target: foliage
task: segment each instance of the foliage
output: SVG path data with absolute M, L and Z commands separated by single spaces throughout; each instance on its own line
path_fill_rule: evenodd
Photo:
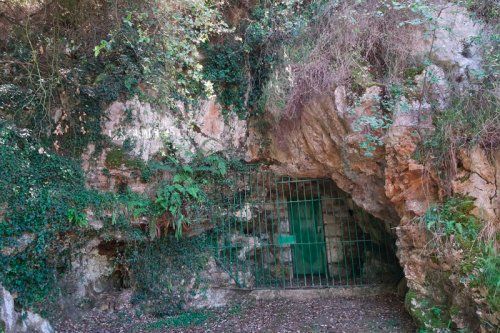
M 4 74 L 0 79 L 0 110 L 4 116 L 20 127 L 31 129 L 36 136 L 63 153 L 80 154 L 91 142 L 99 145 L 103 140 L 101 133 L 101 122 L 105 116 L 103 110 L 113 101 L 138 95 L 141 99 L 157 103 L 172 109 L 182 104 L 188 108 L 200 98 L 213 94 L 211 83 L 203 79 L 199 48 L 209 37 L 227 31 L 226 27 L 220 16 L 218 2 L 189 0 L 145 3 L 121 1 L 111 4 L 98 4 L 85 0 L 72 5 L 65 0 L 41 1 L 34 13 L 28 13 L 29 2 L 24 4 L 10 0 L 0 3 L 0 7 L 6 6 L 6 12 L 19 12 L 20 22 L 13 21 L 8 41 L 0 46 L 0 68 Z
M 426 135 L 424 142 L 419 152 L 420 156 L 430 162 L 439 167 L 453 159 L 457 149 L 471 147 L 477 145 L 488 150 L 495 148 L 500 144 L 500 116 L 497 106 L 497 98 L 492 91 L 484 90 L 478 90 L 476 91 L 469 91 L 454 99 L 450 105 L 444 110 L 433 117 L 433 121 L 435 126 L 435 131 Z M 447 170 L 447 168 L 442 168 L 442 170 Z
M 123 165 L 129 168 L 135 168 L 140 169 L 144 167 L 144 162 L 138 158 L 134 158 L 127 155 L 124 148 L 112 148 L 106 155 L 105 162 L 105 166 L 110 169 L 114 169 L 119 168 Z
M 219 34 L 227 30 L 225 24 L 221 19 L 217 8 L 211 1 L 201 1 L 186 0 L 178 2 L 155 2 L 152 13 L 145 10 L 127 12 L 119 29 L 111 32 L 107 40 L 102 40 L 94 49 L 95 57 L 102 57 L 101 61 L 112 64 L 125 56 L 130 56 L 133 62 L 125 64 L 125 71 L 133 75 L 125 77 L 125 85 L 127 89 L 140 94 L 151 88 L 161 103 L 170 107 L 175 107 L 176 101 L 194 103 L 196 99 L 205 94 L 212 94 L 210 83 L 202 79 L 202 66 L 200 62 L 199 46 L 207 41 L 211 35 Z
M 412 41 L 416 38 L 412 25 L 421 24 L 426 18 L 422 16 L 426 11 L 425 2 L 390 2 L 345 1 L 341 2 L 331 2 L 320 8 L 309 24 L 280 49 L 281 62 L 273 79 L 269 81 L 265 89 L 266 106 L 278 122 L 296 119 L 305 103 L 315 96 L 331 90 L 340 84 L 359 94 L 363 92 L 365 87 L 376 85 L 389 87 L 391 84 L 398 83 L 397 79 L 401 77 L 406 69 L 419 64 L 422 61 L 411 52 Z M 353 106 L 357 96 L 348 96 Z
M 438 235 L 449 237 L 452 235 L 465 239 L 474 239 L 478 236 L 480 225 L 476 217 L 470 214 L 470 212 L 474 207 L 474 201 L 469 199 L 457 198 L 450 198 L 441 205 L 429 208 L 423 218 L 427 229 Z
M 219 101 L 224 107 L 224 113 L 235 112 L 241 118 L 245 118 L 254 112 L 256 116 L 262 113 L 263 105 L 261 100 L 264 87 L 274 66 L 278 60 L 277 51 L 285 41 L 297 34 L 306 23 L 313 10 L 313 4 L 307 6 L 304 0 L 281 0 L 272 2 L 266 1 L 258 1 L 248 14 L 248 18 L 240 20 L 235 31 L 228 34 L 217 43 L 205 45 L 204 51 L 206 58 L 204 66 L 204 78 L 213 83 Z M 315 6 L 319 2 L 313 2 Z
M 204 52 L 207 58 L 204 68 L 204 77 L 214 84 L 214 88 L 218 92 L 217 99 L 224 107 L 223 111 L 226 115 L 231 113 L 232 111 L 244 117 L 247 112 L 244 97 L 244 95 L 248 87 L 245 67 L 241 65 L 244 63 L 244 54 L 238 42 L 230 41 L 220 45 L 205 45 Z
M 474 47 L 480 51 L 482 57 L 481 68 L 477 69 L 471 69 L 470 76 L 470 81 L 465 88 L 456 85 L 451 87 L 449 102 L 443 107 L 437 108 L 433 105 L 433 130 L 427 131 L 421 131 L 422 143 L 416 152 L 417 158 L 431 164 L 439 173 L 440 178 L 448 181 L 454 177 L 457 162 L 456 157 L 459 150 L 478 146 L 488 151 L 492 151 L 500 145 L 500 114 L 498 110 L 498 98 L 497 94 L 500 63 L 499 50 L 499 34 L 495 31 L 481 34 L 472 38 L 468 43 L 470 47 Z M 432 92 L 423 91 L 428 95 Z
M 178 239 L 173 237 L 165 237 L 145 242 L 138 242 L 128 247 L 125 254 L 124 263 L 130 267 L 136 292 L 134 302 L 141 304 L 144 311 L 160 316 L 169 315 L 176 315 L 182 312 L 186 297 L 186 292 L 193 288 L 200 287 L 203 281 L 199 274 L 204 268 L 208 260 L 208 243 L 203 235 L 195 237 Z M 188 286 L 194 280 L 194 285 Z
M 19 295 L 17 301 L 26 306 L 45 301 L 48 295 L 54 296 L 54 285 L 58 275 L 67 269 L 67 262 L 64 257 L 67 256 L 70 244 L 65 242 L 63 236 L 68 233 L 81 234 L 88 223 L 84 211 L 94 200 L 93 194 L 85 189 L 83 174 L 77 163 L 47 150 L 32 139 L 29 132 L 25 130 L 21 131 L 4 122 L 0 122 L 0 250 L 0 263 L 3 268 L 0 272 L 0 279 L 7 289 Z
M 451 332 L 451 321 L 449 312 L 441 306 L 434 305 L 434 303 L 430 299 L 418 297 L 416 293 L 410 290 L 405 297 L 405 304 L 407 309 L 409 309 L 410 313 L 415 320 L 423 326 L 418 329 L 417 333 L 438 332 Z
M 7 289 L 18 294 L 17 302 L 24 307 L 38 308 L 47 302 L 54 301 L 61 295 L 56 283 L 70 269 L 71 255 L 95 233 L 89 227 L 88 209 L 92 210 L 94 218 L 104 222 L 104 229 L 99 231 L 100 237 L 106 238 L 107 233 L 119 232 L 137 250 L 126 263 L 136 272 L 137 281 L 142 281 L 139 272 L 144 269 L 143 274 L 162 274 L 167 271 L 151 267 L 163 259 L 164 250 L 177 257 L 168 269 L 168 281 L 177 281 L 177 273 L 190 274 L 201 267 L 204 259 L 194 259 L 193 265 L 188 265 L 189 260 L 178 252 L 186 247 L 179 242 L 163 238 L 156 243 L 150 243 L 146 233 L 131 226 L 130 221 L 144 216 L 152 223 L 163 220 L 167 216 L 175 221 L 176 237 L 181 235 L 183 224 L 189 223 L 185 216 L 188 208 L 201 200 L 209 200 L 205 190 L 216 181 L 221 181 L 230 166 L 225 159 L 217 155 L 195 155 L 189 164 L 183 163 L 171 157 L 163 161 L 152 162 L 148 167 L 153 175 L 167 170 L 172 176 L 160 183 L 155 197 L 131 192 L 125 189 L 123 193 L 106 193 L 90 190 L 85 187 L 84 176 L 78 164 L 70 158 L 60 156 L 37 142 L 27 130 L 20 130 L 5 122 L 0 122 L 0 264 L 5 268 L 0 273 L 0 280 Z M 158 260 L 135 260 L 142 250 L 150 255 L 160 248 Z M 151 279 L 145 285 L 152 289 L 164 286 L 159 278 L 156 285 Z M 185 251 L 186 256 L 195 255 L 196 247 Z M 198 240 L 192 240 L 195 246 L 203 244 Z
M 173 227 L 178 238 L 182 235 L 183 228 L 187 228 L 191 222 L 186 216 L 187 212 L 197 208 L 201 202 L 207 203 L 209 199 L 206 190 L 216 182 L 221 181 L 228 171 L 229 165 L 227 160 L 216 154 L 205 156 L 201 153 L 193 155 L 189 164 L 184 163 L 172 156 L 166 157 L 164 161 L 154 161 L 147 167 L 148 177 L 158 172 L 167 171 L 173 175 L 170 179 L 162 181 L 157 187 L 156 194 L 152 200 L 148 199 L 132 201 L 129 204 L 135 219 L 141 216 L 148 217 L 150 225 L 150 237 L 154 238 L 161 235 L 161 227 L 167 233 L 169 227 Z
M 484 224 L 470 212 L 474 207 L 474 201 L 467 198 L 453 197 L 441 204 L 430 208 L 419 220 L 423 224 L 433 237 L 430 250 L 436 260 L 446 262 L 452 254 L 458 255 L 459 261 L 452 269 L 452 273 L 458 275 L 460 284 L 455 287 L 467 289 L 469 294 L 473 295 L 474 301 L 483 300 L 487 305 L 484 311 L 494 313 L 500 309 L 500 299 L 499 295 L 500 289 L 500 262 L 498 258 L 496 242 L 498 238 L 498 234 L 491 235 L 492 239 L 485 238 Z M 445 310 L 447 305 L 442 305 Z
M 474 0 L 457 0 L 458 3 L 464 6 L 474 13 L 475 13 L 478 18 L 490 23 L 494 24 L 498 24 L 498 20 L 500 16 L 500 5 L 498 1 L 492 0 L 484 0 L 480 1 Z

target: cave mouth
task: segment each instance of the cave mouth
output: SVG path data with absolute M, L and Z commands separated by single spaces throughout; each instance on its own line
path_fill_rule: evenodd
M 254 170 L 229 177 L 224 189 L 218 189 L 217 194 L 219 201 L 212 210 L 210 215 L 213 254 L 217 262 L 231 277 L 238 286 L 251 289 L 266 288 L 283 289 L 346 286 L 359 286 L 379 284 L 395 284 L 404 276 L 395 254 L 395 238 L 387 231 L 383 222 L 375 218 L 356 205 L 348 194 L 339 189 L 331 179 L 298 179 L 276 175 L 269 171 Z

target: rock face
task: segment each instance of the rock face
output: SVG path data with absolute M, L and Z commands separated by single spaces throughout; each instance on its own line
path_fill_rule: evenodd
M 449 5 L 440 12 L 439 23 L 450 28 L 439 30 L 432 41 L 422 38 L 422 43 L 413 46 L 415 54 L 427 52 L 434 63 L 413 79 L 417 91 L 427 84 L 430 92 L 426 99 L 406 97 L 399 103 L 405 103 L 406 108 L 395 106 L 390 127 L 386 131 L 374 133 L 380 136 L 383 144 L 377 146 L 369 157 L 362 150 L 364 134 L 357 130 L 355 121 L 362 116 L 368 117 L 381 108 L 383 90 L 378 86 L 366 87 L 358 102 L 349 109 L 347 86 L 338 86 L 332 91 L 320 94 L 303 105 L 299 118 L 293 120 L 293 124 L 279 123 L 266 139 L 270 143 L 265 156 L 274 164 L 273 169 L 279 173 L 297 177 L 330 178 L 343 190 L 350 194 L 357 205 L 385 222 L 388 230 L 396 231 L 397 236 L 398 256 L 410 288 L 427 297 L 434 297 L 440 288 L 440 298 L 449 297 L 453 299 L 453 304 L 465 310 L 452 318 L 458 327 L 470 326 L 477 330 L 482 317 L 482 310 L 475 310 L 471 296 L 454 289 L 454 282 L 433 280 L 433 271 L 446 271 L 446 267 L 437 267 L 428 256 L 423 254 L 428 242 L 425 229 L 414 222 L 415 217 L 422 216 L 429 206 L 442 198 L 445 190 L 435 175 L 436 171 L 414 158 L 416 150 L 421 141 L 419 131 L 432 129 L 431 102 L 443 109 L 450 102 L 450 86 L 462 88 L 469 84 L 470 72 L 481 68 L 481 57 L 477 48 L 467 48 L 467 42 L 480 33 L 481 26 L 470 19 L 464 9 Z M 490 159 L 482 148 L 475 147 L 470 150 L 461 150 L 455 161 L 456 171 L 452 181 L 452 194 L 473 197 L 476 208 L 472 212 L 489 223 L 489 233 L 498 233 L 500 217 L 499 203 L 500 152 L 497 147 Z M 256 144 L 249 142 L 249 157 L 258 160 Z M 290 129 L 285 133 L 277 128 L 286 126 Z M 499 318 L 488 318 L 493 323 Z M 431 74 L 434 80 L 425 80 Z M 250 138 L 257 135 L 251 133 Z
M 481 70 L 481 55 L 478 47 L 470 43 L 485 28 L 471 20 L 464 9 L 453 5 L 446 5 L 439 11 L 438 24 L 447 28 L 438 29 L 430 38 L 417 28 L 414 33 L 422 37 L 420 43 L 414 43 L 412 52 L 422 58 L 429 58 L 433 63 L 411 78 L 412 92 L 397 102 L 391 115 L 390 126 L 370 133 L 381 140 L 368 155 L 363 147 L 367 134 L 357 129 L 358 119 L 384 113 L 382 101 L 386 92 L 381 84 L 373 84 L 362 87 L 362 92 L 352 93 L 347 86 L 338 85 L 331 90 L 317 95 L 302 105 L 299 117 L 290 122 L 276 124 L 272 131 L 262 134 L 247 128 L 246 122 L 235 118 L 225 119 L 215 101 L 204 101 L 197 112 L 191 114 L 180 108 L 175 112 L 164 110 L 154 111 L 149 104 L 134 99 L 124 102 L 115 102 L 107 110 L 108 120 L 101 126 L 111 145 L 99 151 L 91 144 L 82 157 L 89 187 L 104 190 L 116 190 L 125 179 L 127 187 L 136 192 L 148 192 L 147 185 L 140 180 L 128 162 L 136 158 L 145 162 L 166 149 L 189 152 L 199 149 L 209 152 L 229 151 L 240 158 L 244 150 L 248 161 L 267 159 L 276 173 L 295 177 L 332 179 L 339 188 L 350 194 L 356 204 L 383 222 L 386 230 L 397 235 L 398 256 L 410 289 L 426 297 L 452 298 L 452 303 L 465 309 L 453 318 L 458 327 L 479 327 L 478 323 L 484 316 L 474 306 L 469 294 L 453 290 L 455 281 L 434 279 L 438 272 L 448 269 L 433 263 L 432 258 L 424 254 L 428 241 L 425 228 L 413 222 L 415 218 L 423 215 L 431 204 L 438 202 L 450 189 L 443 188 L 434 170 L 413 157 L 421 141 L 420 131 L 432 131 L 432 104 L 443 110 L 450 102 L 451 88 L 464 89 L 473 82 L 472 72 Z M 455 171 L 451 184 L 452 194 L 474 197 L 475 206 L 474 213 L 490 225 L 484 229 L 493 234 L 499 231 L 500 201 L 498 185 L 500 181 L 500 152 L 497 148 L 490 157 L 481 147 L 460 150 L 454 161 Z M 87 262 L 75 266 L 82 272 L 81 295 L 86 293 L 85 288 L 99 289 L 99 278 L 111 274 L 105 258 L 97 253 L 95 247 L 88 252 Z M 228 297 L 222 289 L 209 289 L 205 295 L 197 292 L 189 302 L 193 306 L 217 306 L 225 303 Z M 425 99 L 418 96 L 424 89 L 429 92 Z M 352 104 L 352 95 L 359 96 L 357 104 Z M 269 142 L 268 146 L 262 152 L 262 141 Z M 472 313 L 472 320 L 465 312 Z
M 7 333 L 55 333 L 49 322 L 38 315 L 29 311 L 20 313 L 15 310 L 14 305 L 14 299 L 10 293 L 0 285 L 0 331 Z
M 208 152 L 215 152 L 223 150 L 237 150 L 243 147 L 246 134 L 246 122 L 232 116 L 225 121 L 221 113 L 220 107 L 212 100 L 202 101 L 199 109 L 192 112 L 184 111 L 180 104 L 177 111 L 167 110 L 154 110 L 149 103 L 141 103 L 137 98 L 124 102 L 116 102 L 110 105 L 106 112 L 108 120 L 102 124 L 102 132 L 111 139 L 112 143 L 121 146 L 128 140 L 131 145 L 131 153 L 135 156 L 147 161 L 157 153 L 168 145 L 182 153 L 194 152 L 195 148 L 200 148 Z
M 191 154 L 201 150 L 206 153 L 225 152 L 237 156 L 244 153 L 247 128 L 246 121 L 238 119 L 235 115 L 229 116 L 225 119 L 222 114 L 219 105 L 212 100 L 201 101 L 199 109 L 187 113 L 180 104 L 177 111 L 153 109 L 149 103 L 142 103 L 137 98 L 124 102 L 115 102 L 109 106 L 106 112 L 107 121 L 102 123 L 102 134 L 109 139 L 110 145 L 98 151 L 94 144 L 90 144 L 82 155 L 82 166 L 87 175 L 87 183 L 89 187 L 102 190 L 115 190 L 124 180 L 130 189 L 136 192 L 144 192 L 147 186 L 141 181 L 134 170 L 137 161 L 146 162 L 158 154 L 165 153 L 177 152 L 181 159 L 189 160 Z

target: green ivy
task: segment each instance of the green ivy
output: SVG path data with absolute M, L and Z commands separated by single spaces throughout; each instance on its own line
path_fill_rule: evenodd
M 148 241 L 133 243 L 127 247 L 124 258 L 124 264 L 131 268 L 134 279 L 135 294 L 133 302 L 141 305 L 143 311 L 157 316 L 176 315 L 183 311 L 187 295 L 187 284 L 191 284 L 191 279 L 195 279 L 194 287 L 202 287 L 203 280 L 199 274 L 206 266 L 209 256 L 207 239 L 203 235 L 190 238 L 177 238 L 170 236 Z
M 83 174 L 78 164 L 72 160 L 59 156 L 36 142 L 27 130 L 19 130 L 5 122 L 0 123 L 0 264 L 3 269 L 0 272 L 0 279 L 7 289 L 18 294 L 18 302 L 25 306 L 33 306 L 46 300 L 49 295 L 55 296 L 55 284 L 59 275 L 68 269 L 69 244 L 64 242 L 64 235 L 70 233 L 81 234 L 88 223 L 84 211 L 95 199 L 94 193 L 85 188 Z
M 205 58 L 203 75 L 206 80 L 212 82 L 219 102 L 223 105 L 225 115 L 234 112 L 241 118 L 246 118 L 251 115 L 258 116 L 264 111 L 264 89 L 274 68 L 280 59 L 279 54 L 280 48 L 293 36 L 297 34 L 317 10 L 316 8 L 323 1 L 315 1 L 308 5 L 302 0 L 281 0 L 276 2 L 258 1 L 248 14 L 249 20 L 241 20 L 234 30 L 224 36 L 218 43 L 206 44 L 204 48 Z
M 143 100 L 159 104 L 175 111 L 179 103 L 188 108 L 202 98 L 213 93 L 211 83 L 203 79 L 199 48 L 211 37 L 227 30 L 217 6 L 211 1 L 184 1 L 180 3 L 156 2 L 149 4 L 117 3 L 112 15 L 106 11 L 111 10 L 106 4 L 92 9 L 99 15 L 110 18 L 110 22 L 97 21 L 108 34 L 90 50 L 86 42 L 76 43 L 72 38 L 81 31 L 77 18 L 84 15 L 76 11 L 78 6 L 55 6 L 54 21 L 40 27 L 35 24 L 28 23 L 24 30 L 15 29 L 10 40 L 0 47 L 0 69 L 5 75 L 0 76 L 0 112 L 19 127 L 31 129 L 34 135 L 48 145 L 55 145 L 60 153 L 78 156 L 93 142 L 99 149 L 105 139 L 101 133 L 101 123 L 105 118 L 104 110 L 112 102 L 137 96 Z

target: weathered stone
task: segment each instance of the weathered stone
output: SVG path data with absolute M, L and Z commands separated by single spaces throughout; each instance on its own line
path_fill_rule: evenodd
M 9 256 L 24 251 L 26 248 L 34 239 L 35 238 L 33 234 L 25 233 L 20 237 L 15 240 L 16 245 L 9 247 L 3 247 L 0 252 L 4 255 Z
M 14 307 L 14 299 L 8 291 L 0 285 L 0 331 L 7 333 L 55 333 L 50 323 L 39 315 L 28 311 L 20 313 L 17 312 Z
M 13 332 L 16 325 L 17 318 L 17 314 L 14 308 L 14 300 L 11 294 L 7 290 L 0 286 L 0 328 L 3 328 L 7 332 Z
M 230 149 L 236 150 L 242 148 L 246 134 L 246 122 L 233 115 L 226 122 L 221 113 L 220 106 L 212 100 L 202 101 L 200 109 L 191 113 L 183 109 L 182 105 L 178 105 L 178 110 L 174 112 L 166 109 L 154 110 L 149 103 L 142 103 L 135 98 L 125 102 L 115 102 L 106 111 L 108 120 L 102 126 L 103 134 L 111 138 L 113 143 L 120 146 L 127 140 L 133 144 L 132 154 L 144 160 L 148 160 L 168 144 L 172 144 L 182 154 L 194 152 L 197 147 L 208 152 L 213 152 Z
M 342 86 L 336 87 L 333 92 L 323 92 L 302 105 L 299 116 L 288 123 L 278 123 L 266 139 L 271 145 L 262 156 L 275 163 L 274 170 L 279 173 L 297 177 L 330 178 L 343 190 L 350 194 L 356 204 L 388 224 L 397 236 L 398 256 L 410 288 L 419 294 L 441 301 L 460 292 L 461 288 L 453 288 L 453 281 L 439 271 L 450 271 L 457 264 L 461 254 L 450 251 L 439 265 L 433 261 L 426 250 L 429 242 L 426 229 L 416 222 L 415 218 L 423 215 L 431 204 L 438 202 L 450 191 L 436 175 L 437 171 L 415 159 L 416 148 L 421 144 L 421 133 L 433 131 L 431 104 L 443 110 L 450 103 L 451 85 L 461 90 L 474 82 L 474 72 L 481 70 L 482 62 L 480 48 L 470 42 L 474 37 L 480 35 L 485 27 L 471 19 L 465 9 L 446 2 L 435 6 L 438 27 L 434 33 L 426 35 L 416 26 L 415 34 L 421 33 L 421 43 L 411 44 L 413 54 L 431 58 L 434 64 L 425 68 L 423 73 L 414 78 L 415 87 L 413 93 L 402 98 L 393 110 L 391 126 L 382 135 L 384 145 L 375 150 L 372 157 L 365 157 L 359 146 L 364 137 L 353 126 L 356 118 L 373 115 L 375 111 L 380 111 L 380 100 L 384 97 L 378 86 L 367 87 L 357 103 L 351 105 L 346 96 L 354 95 Z M 487 223 L 484 229 L 490 239 L 494 239 L 500 225 L 498 185 L 500 181 L 500 150 L 494 150 L 490 157 L 482 148 L 475 147 L 470 150 L 462 150 L 455 160 L 451 161 L 453 171 L 451 194 L 473 197 L 476 208 L 472 211 Z M 466 318 L 462 312 L 452 319 L 461 326 L 466 322 L 477 328 L 478 317 Z M 254 133 L 249 136 L 249 153 L 253 161 L 257 159 L 256 137 Z M 467 307 L 473 297 L 470 292 L 457 298 L 457 303 Z M 492 315 L 480 310 L 481 304 L 476 307 L 482 319 Z M 418 97 L 424 88 L 429 93 L 423 98 Z M 291 130 L 277 130 L 284 127 Z

